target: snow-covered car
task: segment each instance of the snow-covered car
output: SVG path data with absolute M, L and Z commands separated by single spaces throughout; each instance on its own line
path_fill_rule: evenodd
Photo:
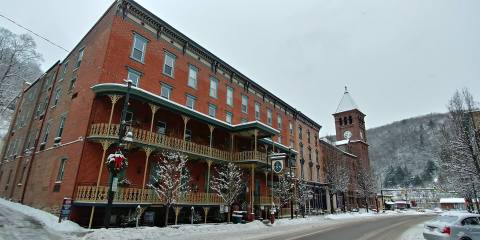
M 480 239 L 480 214 L 464 213 L 457 212 L 455 213 L 447 213 L 439 215 L 437 218 L 424 224 L 424 228 L 423 235 L 426 240 L 476 240 Z
M 440 208 L 434 208 L 433 211 L 435 213 L 443 213 L 443 210 Z

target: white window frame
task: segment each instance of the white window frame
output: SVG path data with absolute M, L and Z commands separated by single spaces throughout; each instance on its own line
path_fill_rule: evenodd
M 272 126 L 273 122 L 273 116 L 272 116 L 273 114 L 271 109 L 267 109 L 267 125 L 268 125 Z
M 241 109 L 242 113 L 248 113 L 248 96 L 243 94 L 241 96 Z
M 232 107 L 233 105 L 233 101 L 234 89 L 232 87 L 228 86 L 227 85 L 226 101 L 227 105 Z
M 226 113 L 226 117 L 225 120 L 227 123 L 232 124 L 233 122 L 233 113 L 227 111 Z
M 260 103 L 256 102 L 255 103 L 255 119 L 258 121 L 260 121 L 260 115 L 261 107 Z
M 164 56 L 163 71 L 162 69 L 163 74 L 172 78 L 174 78 L 175 64 L 176 60 L 176 56 L 173 54 L 167 51 L 164 52 Z M 169 66 L 167 63 L 167 61 L 170 57 L 172 60 L 172 66 Z M 166 70 L 166 66 L 171 67 L 171 73 L 167 73 Z
M 210 77 L 210 83 L 209 92 L 209 96 L 216 99 L 217 97 L 218 99 L 218 89 L 219 83 L 218 79 L 214 78 L 215 77 Z
M 56 138 L 61 138 L 62 134 L 63 134 L 65 125 L 66 117 L 65 115 L 62 115 L 60 118 L 59 126 L 57 131 Z
M 83 48 L 79 49 L 77 59 L 75 66 L 75 69 L 79 68 L 83 59 L 85 47 L 81 47 Z
M 188 94 L 186 94 L 186 106 L 191 109 L 195 109 L 196 101 L 196 97 Z M 192 106 L 189 106 L 189 100 L 193 100 L 190 102 L 192 102 Z
M 56 181 L 57 183 L 61 183 L 63 180 L 64 179 L 65 167 L 67 160 L 67 158 L 63 157 L 65 158 L 61 158 L 60 163 L 59 170 L 57 174 Z
M 161 82 L 160 96 L 166 99 L 170 99 L 171 97 L 171 93 L 173 89 L 170 85 L 162 83 Z M 168 94 L 165 94 L 168 96 L 164 96 L 164 91 L 162 90 L 166 89 L 168 90 Z
M 130 57 L 133 59 L 142 63 L 144 63 L 145 57 L 146 48 L 148 41 L 146 38 L 140 35 L 135 33 L 133 37 L 131 53 Z M 142 49 L 139 49 L 135 47 L 137 41 L 141 41 L 143 42 Z M 134 56 L 134 51 L 137 50 L 141 52 L 141 58 L 139 59 Z
M 58 104 L 60 97 L 61 92 L 61 88 L 57 88 L 55 92 L 54 100 L 53 105 L 52 107 L 56 106 Z
M 132 81 L 132 86 L 138 87 L 139 85 L 140 80 L 142 75 L 142 73 L 134 69 L 130 68 L 128 68 L 127 75 L 127 79 Z M 132 76 L 135 76 L 136 74 L 137 79 L 132 79 Z
M 189 67 L 188 78 L 187 85 L 195 89 L 197 88 L 198 76 L 198 68 L 190 64 Z M 192 76 L 192 72 L 194 72 L 194 76 Z
M 208 107 L 208 115 L 212 117 L 216 118 L 217 108 L 217 106 L 213 104 L 209 104 Z M 211 111 L 212 110 L 214 111 Z
M 283 123 L 283 119 L 281 115 L 279 113 L 277 116 L 277 129 L 281 130 L 282 128 Z

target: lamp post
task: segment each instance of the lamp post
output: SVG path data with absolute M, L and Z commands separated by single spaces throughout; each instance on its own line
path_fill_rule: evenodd
M 132 132 L 126 132 L 126 114 L 128 107 L 129 100 L 131 87 L 133 82 L 129 79 L 125 81 L 127 85 L 127 91 L 125 96 L 125 100 L 123 105 L 119 128 L 118 149 L 118 153 L 122 155 L 122 151 L 125 147 L 124 142 L 132 142 Z M 109 167 L 109 171 L 111 176 L 108 193 L 108 199 L 105 211 L 104 227 L 108 229 L 110 224 L 111 212 L 112 207 L 113 203 L 113 199 L 115 194 L 116 188 L 112 187 L 118 182 L 117 176 L 118 172 L 115 168 Z
M 289 170 L 290 180 L 292 183 L 293 184 L 292 166 L 292 160 L 291 151 L 291 147 L 287 150 L 289 150 L 288 154 L 288 158 Z M 292 220 L 294 216 L 293 203 L 293 193 L 290 200 L 290 208 L 291 218 Z M 295 195 L 295 192 L 294 193 Z

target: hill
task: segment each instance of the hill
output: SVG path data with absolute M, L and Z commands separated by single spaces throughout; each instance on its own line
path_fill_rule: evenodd
M 416 186 L 425 186 L 430 184 L 434 177 L 437 166 L 441 128 L 446 119 L 447 115 L 445 114 L 432 113 L 427 115 L 406 119 L 382 126 L 366 130 L 370 146 L 369 151 L 371 164 L 375 174 L 380 184 L 384 187 L 390 187 L 411 185 Z

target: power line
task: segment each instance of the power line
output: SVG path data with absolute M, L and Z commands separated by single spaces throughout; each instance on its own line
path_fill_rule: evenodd
M 69 51 L 45 37 L 44 37 L 29 29 L 16 22 L 12 19 L 5 16 L 1 14 L 0 13 L 0 17 L 1 17 L 11 22 L 19 27 L 20 27 L 37 36 L 56 47 L 61 49 L 68 53 Z

